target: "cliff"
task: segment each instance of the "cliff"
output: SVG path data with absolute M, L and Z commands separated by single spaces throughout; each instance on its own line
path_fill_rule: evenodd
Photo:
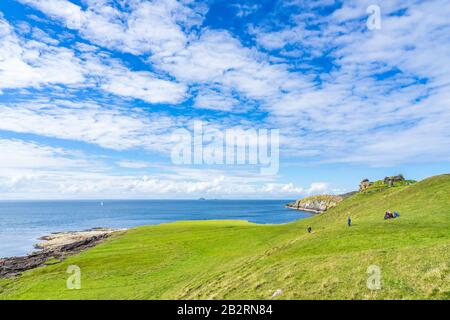
M 301 199 L 294 202 L 289 203 L 285 206 L 297 210 L 308 211 L 318 213 L 324 212 L 330 208 L 335 206 L 345 198 L 343 196 L 329 195 L 319 195 L 315 196 L 312 196 Z

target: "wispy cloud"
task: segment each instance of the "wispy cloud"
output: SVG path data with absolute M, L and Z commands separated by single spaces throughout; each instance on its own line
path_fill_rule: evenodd
M 137 108 L 133 111 L 125 108 L 105 106 L 92 102 L 76 102 L 63 100 L 47 101 L 32 101 L 15 104 L 0 104 L 0 110 L 2 117 L 0 124 L 0 129 L 16 132 L 34 134 L 62 139 L 80 141 L 95 144 L 105 148 L 116 150 L 122 150 L 134 148 L 154 150 L 164 150 L 167 154 L 170 150 L 171 144 L 170 140 L 172 132 L 182 124 L 182 119 L 177 119 L 159 114 L 149 117 Z
M 105 157 L 90 158 L 82 152 L 46 146 L 32 141 L 25 142 L 20 140 L 0 139 L 0 147 L 2 151 L 0 155 L 0 190 L 5 198 L 77 198 L 81 199 L 92 198 L 102 199 L 106 197 L 121 198 L 172 198 L 176 197 L 193 198 L 204 196 L 219 198 L 254 198 L 264 195 L 268 198 L 274 198 L 299 197 L 303 195 L 321 193 L 329 190 L 326 184 L 319 183 L 313 184 L 308 188 L 302 188 L 291 184 L 273 183 L 263 178 L 248 174 L 245 170 L 237 171 L 233 173 L 218 169 L 211 170 L 178 168 L 163 166 L 156 166 L 144 161 L 128 160 L 124 159 L 116 163 L 118 167 L 142 171 L 134 175 L 127 173 L 119 173 L 105 163 Z M 160 173 L 145 173 L 145 170 L 153 166 L 159 169 Z
M 2 58 L 0 62 L 0 89 L 39 87 L 46 85 L 67 85 L 80 88 L 90 87 L 98 88 L 115 95 L 139 99 L 152 103 L 176 103 L 182 101 L 185 96 L 186 87 L 178 82 L 167 80 L 147 71 L 131 71 L 118 60 L 86 52 L 86 45 L 77 44 L 76 48 L 82 51 L 82 55 L 68 48 L 22 38 L 17 34 L 7 21 L 0 18 L 0 54 Z

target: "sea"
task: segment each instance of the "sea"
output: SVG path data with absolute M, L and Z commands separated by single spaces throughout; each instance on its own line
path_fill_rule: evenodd
M 22 256 L 33 251 L 33 245 L 37 242 L 37 238 L 54 232 L 83 230 L 97 227 L 120 228 L 129 228 L 144 225 L 155 225 L 170 222 L 185 220 L 244 220 L 261 224 L 281 224 L 309 217 L 311 213 L 289 209 L 283 206 L 291 200 L 102 200 L 88 200 L 84 201 L 0 201 L 0 257 Z

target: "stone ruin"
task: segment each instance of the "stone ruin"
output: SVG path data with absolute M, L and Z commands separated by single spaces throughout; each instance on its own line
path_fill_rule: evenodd
M 389 185 L 387 186 L 392 187 L 394 184 L 394 182 L 403 181 L 406 179 L 403 177 L 404 176 L 400 174 L 396 176 L 386 177 L 384 179 L 384 184 Z
M 401 174 L 399 174 L 399 175 L 387 177 L 384 178 L 384 184 L 390 186 L 388 187 L 392 187 L 394 184 L 396 182 L 405 180 L 404 176 Z M 365 190 L 372 186 L 374 182 L 370 182 L 369 179 L 363 179 L 359 185 L 359 190 L 360 192 Z

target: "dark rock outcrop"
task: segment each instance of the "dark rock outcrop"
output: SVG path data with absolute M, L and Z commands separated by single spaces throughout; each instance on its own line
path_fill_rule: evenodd
M 404 176 L 400 174 L 396 176 L 386 177 L 384 179 L 384 184 L 389 185 L 387 186 L 392 187 L 394 184 L 394 182 L 404 181 L 406 179 L 403 177 Z

